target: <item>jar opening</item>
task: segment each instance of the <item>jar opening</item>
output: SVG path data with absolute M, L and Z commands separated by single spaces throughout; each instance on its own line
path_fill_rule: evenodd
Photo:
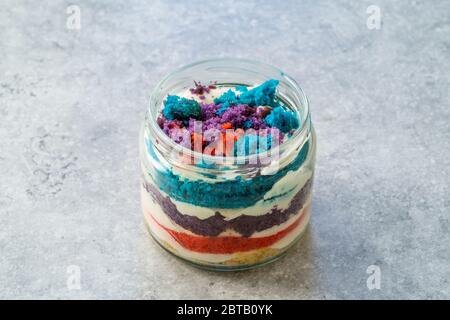
M 197 167 L 223 170 L 249 166 L 263 167 L 289 160 L 289 155 L 296 152 L 308 138 L 311 128 L 308 101 L 304 93 L 294 80 L 283 72 L 272 66 L 254 61 L 241 59 L 224 58 L 200 61 L 178 69 L 166 76 L 156 87 L 151 96 L 150 103 L 144 126 L 147 138 L 151 140 L 156 151 L 164 155 L 168 161 L 176 165 Z M 273 146 L 268 150 L 249 154 L 243 153 L 231 156 L 225 155 L 206 154 L 176 142 L 166 135 L 156 122 L 166 96 L 180 90 L 189 88 L 195 80 L 205 83 L 213 81 L 219 86 L 252 86 L 270 79 L 275 79 L 280 82 L 275 96 L 288 108 L 295 113 L 300 121 L 299 127 L 290 135 L 289 139 L 280 144 L 272 138 Z

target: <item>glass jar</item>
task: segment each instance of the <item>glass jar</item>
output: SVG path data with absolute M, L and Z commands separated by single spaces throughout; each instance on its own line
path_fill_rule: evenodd
M 141 201 L 147 226 L 152 236 L 160 246 L 176 256 L 203 268 L 218 270 L 240 270 L 262 265 L 275 260 L 300 239 L 309 222 L 312 193 L 312 185 L 315 161 L 316 140 L 311 121 L 307 98 L 295 81 L 283 72 L 274 67 L 254 61 L 239 59 L 213 59 L 199 62 L 180 68 L 167 76 L 157 85 L 151 96 L 150 105 L 140 134 L 140 156 L 142 172 Z M 157 118 L 162 108 L 164 99 L 170 94 L 175 94 L 192 86 L 194 80 L 206 83 L 213 81 L 218 86 L 230 87 L 258 85 L 269 79 L 280 80 L 275 97 L 298 115 L 300 126 L 293 132 L 288 140 L 262 153 L 223 157 L 208 155 L 188 149 L 170 139 L 157 124 Z

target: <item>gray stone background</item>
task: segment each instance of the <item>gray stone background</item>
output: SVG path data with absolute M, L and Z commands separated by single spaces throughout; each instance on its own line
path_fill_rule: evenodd
M 221 1 L 217 3 L 210 1 L 30 1 L 0 0 L 0 298 L 232 298 L 317 299 L 356 298 L 450 298 L 450 89 L 450 1 Z M 145 231 L 139 203 L 138 133 L 151 89 L 162 76 L 176 67 L 199 59 L 222 56 L 251 58 L 277 65 L 298 80 L 310 99 L 313 119 L 319 138 L 312 223 L 303 242 L 279 262 L 258 270 L 227 274 L 202 271 L 186 265 L 159 249 Z M 379 30 L 370 30 L 366 25 L 368 5 L 380 6 L 382 23 Z M 67 29 L 67 9 L 71 3 L 81 8 L 81 30 Z M 378 265 L 381 271 L 381 289 L 369 290 L 366 285 L 369 265 Z M 70 285 L 74 268 L 80 268 L 80 290 Z

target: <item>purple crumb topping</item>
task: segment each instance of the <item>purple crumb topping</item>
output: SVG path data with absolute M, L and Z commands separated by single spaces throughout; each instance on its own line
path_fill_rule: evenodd
M 233 129 L 238 128 L 248 129 L 252 128 L 257 130 L 267 128 L 262 116 L 264 113 L 253 107 L 249 107 L 248 105 L 238 105 L 229 107 L 228 109 L 219 116 L 215 112 L 220 109 L 220 105 L 201 103 L 202 113 L 201 119 L 202 121 L 202 128 L 203 132 L 209 129 L 217 129 L 223 132 L 226 130 L 221 126 L 224 124 L 230 123 Z M 188 129 L 190 133 L 194 133 L 194 125 L 196 121 L 195 119 L 190 119 Z M 165 128 L 164 124 L 163 128 Z
M 204 95 L 205 93 L 209 93 L 211 89 L 215 89 L 216 87 L 215 85 L 211 84 L 207 86 L 201 84 L 201 82 L 198 82 L 194 81 L 194 83 L 195 87 L 188 90 L 193 94 L 199 95 L 202 100 L 205 98 Z
M 216 113 L 217 111 L 220 107 L 211 102 L 211 104 L 201 103 L 200 105 L 202 110 L 201 115 L 202 122 L 203 121 L 216 117 Z

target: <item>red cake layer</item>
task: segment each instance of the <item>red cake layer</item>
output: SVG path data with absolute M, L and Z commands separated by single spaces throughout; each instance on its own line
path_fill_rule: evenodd
M 270 246 L 284 237 L 297 227 L 303 219 L 306 213 L 302 213 L 300 217 L 295 220 L 291 225 L 273 235 L 262 237 L 249 238 L 234 236 L 212 237 L 197 236 L 172 230 L 162 225 L 154 218 L 152 214 L 148 213 L 153 220 L 163 229 L 167 232 L 182 246 L 187 249 L 195 252 L 217 254 L 229 254 L 254 250 Z

